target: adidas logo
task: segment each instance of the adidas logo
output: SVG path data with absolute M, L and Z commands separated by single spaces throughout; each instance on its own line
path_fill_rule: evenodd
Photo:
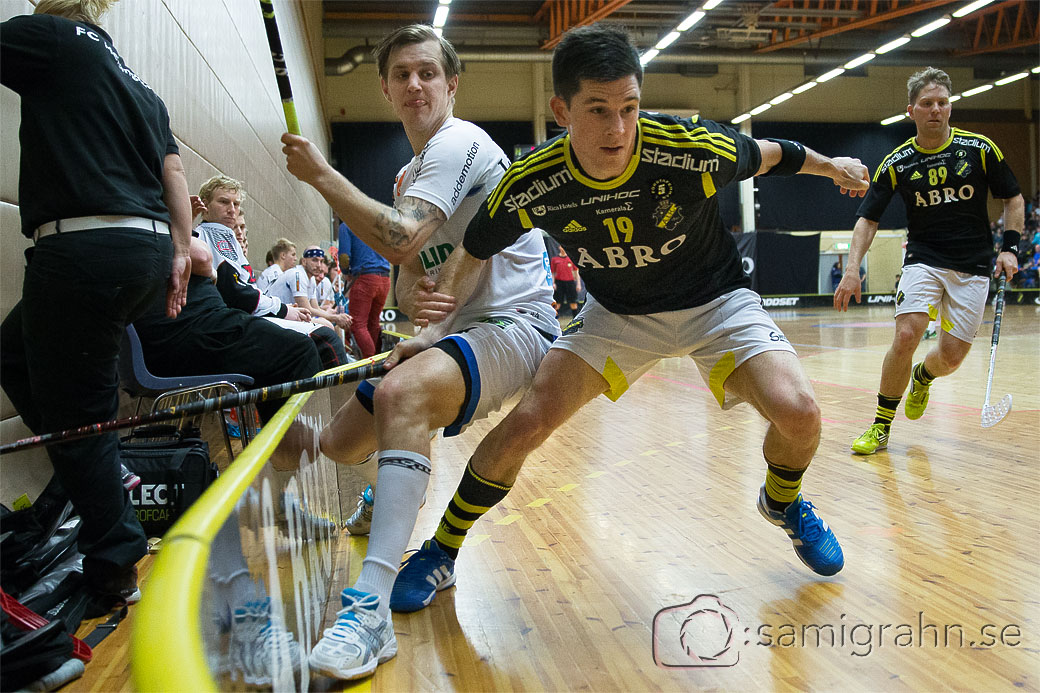
M 920 179 L 923 177 L 919 171 L 916 171 L 911 175 L 910 180 L 915 180 Z
M 587 230 L 587 228 L 583 226 L 575 220 L 571 220 L 563 229 L 563 233 L 568 233 L 583 232 Z

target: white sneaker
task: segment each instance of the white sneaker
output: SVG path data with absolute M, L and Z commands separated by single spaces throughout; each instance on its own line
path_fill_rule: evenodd
M 374 490 L 369 484 L 359 496 L 356 510 L 345 523 L 345 527 L 349 534 L 357 536 L 369 534 L 374 510 Z M 425 492 L 419 507 L 421 508 L 426 504 L 427 498 Z
M 335 624 L 324 632 L 322 639 L 314 646 L 308 659 L 310 670 L 342 680 L 350 680 L 367 676 L 374 672 L 378 665 L 392 659 L 397 653 L 397 643 L 391 620 L 378 615 L 379 596 L 347 588 L 341 594 L 342 609 L 338 613 Z
M 231 635 L 227 668 L 233 682 L 237 681 L 240 674 L 246 685 L 259 686 L 270 686 L 287 675 L 291 678 L 292 673 L 300 669 L 300 648 L 292 633 L 282 625 L 273 623 L 270 617 L 270 598 L 249 602 L 244 606 L 235 609 L 232 615 Z
M 359 496 L 356 510 L 347 521 L 345 526 L 348 532 L 352 535 L 367 535 L 370 531 L 374 507 L 374 497 L 372 485 L 368 485 Z

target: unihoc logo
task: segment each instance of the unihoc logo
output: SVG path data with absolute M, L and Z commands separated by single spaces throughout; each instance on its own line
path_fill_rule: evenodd
M 777 297 L 773 298 L 763 298 L 762 303 L 764 307 L 789 307 L 798 305 L 800 298 L 798 297 Z
M 736 613 L 713 594 L 702 594 L 687 603 L 666 607 L 655 613 L 652 626 L 652 645 L 654 662 L 660 668 L 686 668 L 731 667 L 738 663 L 741 646 L 750 644 L 749 629 L 742 625 Z
M 868 304 L 885 304 L 894 303 L 897 298 L 893 295 L 872 295 L 867 297 Z

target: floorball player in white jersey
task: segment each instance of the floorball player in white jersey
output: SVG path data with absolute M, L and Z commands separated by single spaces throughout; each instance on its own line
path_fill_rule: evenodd
M 322 452 L 341 463 L 356 464 L 378 449 L 378 505 L 362 500 L 359 511 L 371 515 L 371 535 L 359 580 L 341 594 L 343 610 L 310 655 L 310 668 L 341 679 L 366 676 L 398 651 L 389 610 L 400 595 L 400 611 L 422 608 L 439 589 L 454 583 L 451 555 L 433 539 L 410 559 L 398 580 L 399 561 L 406 548 L 430 477 L 430 433 L 442 427 L 451 436 L 525 390 L 559 329 L 554 316 L 548 260 L 539 232 L 526 234 L 488 265 L 475 294 L 460 310 L 450 335 L 406 361 L 396 354 L 387 360 L 387 374 L 378 382 L 363 383 L 320 436 Z M 282 137 L 290 173 L 314 186 L 362 240 L 401 269 L 397 283 L 398 304 L 410 316 L 420 315 L 424 307 L 454 300 L 431 292 L 441 264 L 461 242 L 466 225 L 509 167 L 507 157 L 481 128 L 452 116 L 461 65 L 453 47 L 426 25 L 411 25 L 394 31 L 375 49 L 383 93 L 401 121 L 416 157 L 396 177 L 393 209 L 367 197 L 329 165 L 310 141 L 287 133 Z M 464 524 L 505 496 L 511 486 L 480 477 L 467 467 L 452 506 L 461 505 L 471 512 Z M 418 594 L 408 587 L 399 595 L 402 583 L 422 582 L 426 589 Z

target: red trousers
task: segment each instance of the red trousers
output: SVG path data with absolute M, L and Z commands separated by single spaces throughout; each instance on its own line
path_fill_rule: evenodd
M 369 357 L 375 354 L 381 340 L 380 316 L 390 288 L 390 277 L 376 274 L 360 274 L 349 290 L 349 312 L 353 320 L 351 330 L 361 350 L 363 357 Z

